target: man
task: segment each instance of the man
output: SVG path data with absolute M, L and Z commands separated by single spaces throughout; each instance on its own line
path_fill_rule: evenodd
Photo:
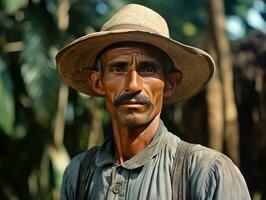
M 166 23 L 162 17 L 148 8 L 134 4 L 129 4 L 121 9 L 108 21 L 104 24 L 101 31 L 87 35 L 72 42 L 58 53 L 57 58 L 58 71 L 63 80 L 78 91 L 90 95 L 104 96 L 106 102 L 106 106 L 112 120 L 112 131 L 101 147 L 92 149 L 75 157 L 65 171 L 61 193 L 61 199 L 176 199 L 204 199 L 237 200 L 250 199 L 244 179 L 239 171 L 229 158 L 222 154 L 207 148 L 182 142 L 179 138 L 168 131 L 160 119 L 160 115 L 163 103 L 181 102 L 191 97 L 201 90 L 211 78 L 214 72 L 214 64 L 210 56 L 201 50 L 184 45 L 169 38 L 168 28 Z

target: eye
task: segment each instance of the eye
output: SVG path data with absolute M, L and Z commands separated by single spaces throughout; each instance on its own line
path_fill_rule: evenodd
M 112 63 L 110 68 L 110 72 L 120 74 L 125 72 L 126 70 L 126 63 L 121 63 L 123 62 L 119 63 Z
M 139 71 L 140 74 L 145 76 L 149 76 L 155 74 L 157 71 L 157 67 L 154 65 L 150 64 L 146 64 L 142 66 L 141 66 L 138 71 Z

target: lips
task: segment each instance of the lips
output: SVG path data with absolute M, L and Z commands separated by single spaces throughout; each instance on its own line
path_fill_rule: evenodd
M 125 101 L 120 104 L 122 105 L 141 105 L 148 104 L 146 102 L 134 100 L 128 100 L 130 101 Z

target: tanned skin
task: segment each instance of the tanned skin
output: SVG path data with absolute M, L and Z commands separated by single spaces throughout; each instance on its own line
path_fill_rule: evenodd
M 165 56 L 160 50 L 148 45 L 136 43 L 123 43 L 111 47 L 104 51 L 102 58 L 102 63 L 103 69 L 101 74 L 97 71 L 92 71 L 89 75 L 90 82 L 94 91 L 100 95 L 105 96 L 107 109 L 111 117 L 112 124 L 115 154 L 116 162 L 120 165 L 146 148 L 153 138 L 159 125 L 160 119 L 160 115 L 163 103 L 163 98 L 170 96 L 174 93 L 181 79 L 181 73 L 177 72 L 173 72 L 165 73 Z

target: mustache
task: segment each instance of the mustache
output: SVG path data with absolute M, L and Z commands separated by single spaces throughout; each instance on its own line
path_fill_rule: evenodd
M 113 105 L 117 107 L 118 106 L 123 103 L 130 100 L 135 100 L 140 101 L 144 103 L 149 105 L 150 106 L 154 106 L 150 99 L 147 97 L 139 93 L 125 93 L 118 97 L 114 100 Z

